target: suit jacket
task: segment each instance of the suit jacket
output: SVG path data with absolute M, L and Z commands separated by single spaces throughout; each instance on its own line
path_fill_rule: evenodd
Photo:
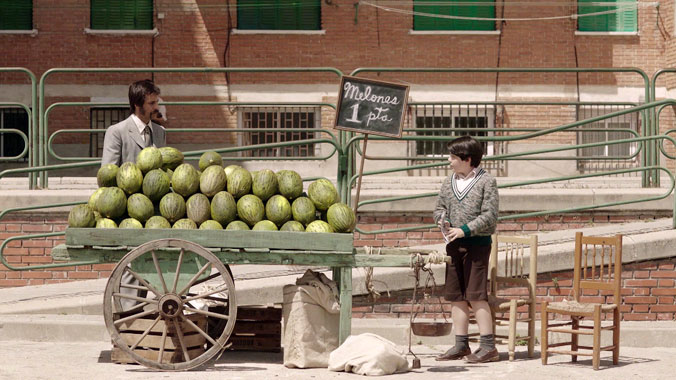
M 135 162 L 137 154 L 145 147 L 145 143 L 139 132 L 138 128 L 130 115 L 128 118 L 120 122 L 109 127 L 105 134 L 102 161 L 102 165 L 113 163 L 119 166 L 125 162 Z M 152 122 L 151 123 L 153 146 L 158 147 L 164 147 L 166 144 L 166 133 L 164 127 Z

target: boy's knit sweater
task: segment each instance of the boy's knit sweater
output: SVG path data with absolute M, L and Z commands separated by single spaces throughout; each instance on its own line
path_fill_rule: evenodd
M 495 178 L 483 169 L 479 168 L 475 177 L 462 192 L 458 192 L 454 173 L 446 178 L 440 190 L 434 214 L 434 221 L 438 224 L 444 212 L 452 227 L 461 228 L 465 234 L 465 238 L 475 237 L 480 238 L 470 240 L 487 240 L 490 245 L 490 237 L 496 230 L 499 205 L 497 186 Z

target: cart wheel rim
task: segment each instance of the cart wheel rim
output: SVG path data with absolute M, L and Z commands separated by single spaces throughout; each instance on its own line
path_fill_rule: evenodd
M 234 328 L 237 308 L 233 280 L 229 270 L 214 254 L 198 244 L 178 239 L 160 239 L 140 245 L 122 258 L 112 272 L 105 289 L 103 307 L 106 326 L 115 345 L 137 362 L 147 367 L 169 371 L 189 370 L 205 363 L 222 351 Z M 210 336 L 206 317 L 226 322 L 219 325 L 224 329 L 215 336 Z M 152 262 L 156 271 L 137 273 L 130 268 L 140 262 Z M 124 273 L 133 275 L 139 285 L 121 284 L 122 277 Z M 181 270 L 196 264 L 199 271 L 189 274 L 190 279 L 185 281 L 186 274 Z M 125 310 L 120 303 L 121 298 L 138 304 Z M 206 305 L 217 305 L 216 311 L 203 310 L 195 305 L 199 303 Z M 147 297 L 140 297 L 134 293 L 143 290 L 147 292 Z M 120 290 L 133 288 L 131 295 Z M 136 330 L 131 335 L 127 329 Z M 166 252 L 173 249 L 181 252 Z M 142 346 L 146 351 L 138 351 Z

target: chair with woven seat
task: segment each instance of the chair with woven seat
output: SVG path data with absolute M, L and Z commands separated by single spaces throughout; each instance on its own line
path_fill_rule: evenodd
M 613 364 L 617 366 L 619 357 L 620 313 L 619 307 L 621 303 L 622 235 L 606 237 L 583 236 L 582 232 L 577 232 L 575 242 L 573 289 L 573 300 L 558 302 L 543 301 L 541 319 L 541 357 L 543 365 L 547 364 L 549 353 L 567 354 L 572 356 L 572 361 L 576 363 L 578 355 L 592 356 L 592 364 L 594 371 L 599 369 L 601 351 L 612 351 Z M 592 293 L 597 292 L 602 298 L 612 291 L 612 299 L 602 303 L 586 302 L 582 297 L 591 293 L 585 289 Z M 557 333 L 571 334 L 571 341 L 548 344 L 549 334 L 551 332 Z M 612 330 L 612 345 L 601 347 L 601 332 L 605 330 Z M 592 346 L 581 346 L 578 341 L 579 335 L 592 335 Z M 548 321 L 551 313 L 571 316 L 569 321 Z M 612 314 L 612 324 L 601 325 L 602 315 Z M 570 345 L 570 351 L 550 348 Z M 591 319 L 592 325 L 579 323 L 585 318 Z
M 516 333 L 517 322 L 527 323 L 527 336 L 520 336 L 518 340 L 528 340 L 528 357 L 533 357 L 535 338 L 535 324 L 536 296 L 535 289 L 537 277 L 537 251 L 538 239 L 536 235 L 524 236 L 511 236 L 493 235 L 493 242 L 489 265 L 489 297 L 488 301 L 493 315 L 495 337 L 501 341 L 507 339 L 510 362 L 515 358 Z M 501 291 L 505 289 L 506 284 L 510 290 L 519 289 L 526 289 L 526 292 L 516 292 L 524 294 L 508 298 L 501 297 Z M 496 326 L 509 325 L 508 335 L 497 335 Z M 519 318 L 517 307 L 527 306 L 527 316 Z M 496 317 L 496 312 L 507 313 L 506 317 Z

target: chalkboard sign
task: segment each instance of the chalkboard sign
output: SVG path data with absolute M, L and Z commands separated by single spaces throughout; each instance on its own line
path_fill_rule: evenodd
M 338 129 L 385 136 L 401 137 L 409 86 L 392 83 L 347 76 L 343 76 L 339 92 L 335 128 Z

